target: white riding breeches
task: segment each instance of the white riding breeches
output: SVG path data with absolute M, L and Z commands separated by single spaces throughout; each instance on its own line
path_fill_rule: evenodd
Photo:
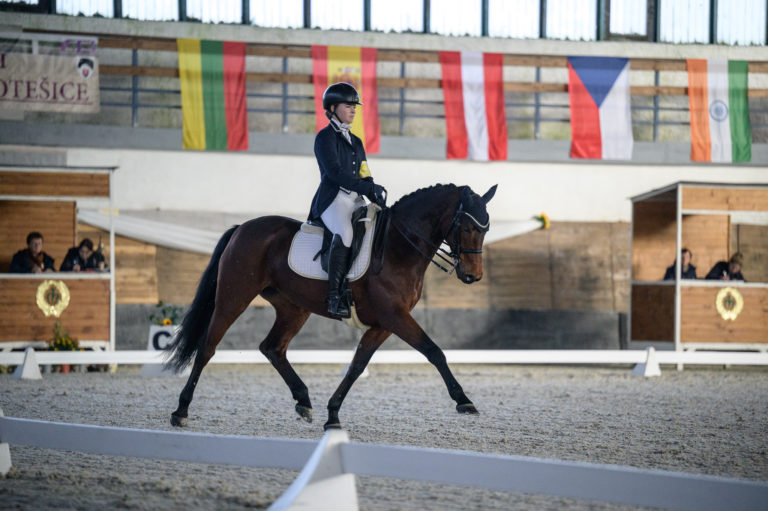
M 365 205 L 365 199 L 356 192 L 350 192 L 340 189 L 333 201 L 321 215 L 321 218 L 325 225 L 331 232 L 340 236 L 344 245 L 350 248 L 353 238 L 353 228 L 351 222 L 351 218 L 354 211 L 358 208 Z

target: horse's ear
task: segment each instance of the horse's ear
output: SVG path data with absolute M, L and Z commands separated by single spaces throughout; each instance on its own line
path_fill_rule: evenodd
M 492 199 L 495 194 L 498 185 L 493 185 L 482 197 L 482 198 L 486 204 Z

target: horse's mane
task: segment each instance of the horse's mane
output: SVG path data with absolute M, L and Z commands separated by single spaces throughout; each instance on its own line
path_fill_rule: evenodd
M 393 210 L 406 209 L 422 205 L 429 206 L 424 202 L 424 197 L 433 193 L 440 192 L 447 190 L 455 190 L 459 188 L 455 184 L 448 184 L 436 184 L 431 186 L 418 189 L 402 197 L 391 207 Z

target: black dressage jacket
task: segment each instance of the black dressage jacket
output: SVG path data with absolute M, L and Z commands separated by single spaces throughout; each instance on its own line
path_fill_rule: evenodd
M 316 135 L 314 149 L 321 177 L 321 181 L 312 201 L 309 219 L 314 220 L 319 219 L 321 215 L 333 201 L 341 188 L 367 196 L 373 191 L 373 177 L 361 177 L 361 167 L 363 176 L 369 174 L 367 165 L 366 156 L 362 142 L 358 137 L 350 132 L 351 145 L 341 133 L 336 131 L 330 123 Z

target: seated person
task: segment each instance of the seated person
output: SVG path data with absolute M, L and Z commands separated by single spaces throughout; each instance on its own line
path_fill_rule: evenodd
M 93 244 L 90 239 L 86 238 L 81 241 L 78 247 L 74 247 L 70 248 L 63 261 L 60 267 L 60 271 L 72 271 L 76 272 L 99 269 L 103 268 L 104 258 L 102 254 L 94 251 Z
M 681 279 L 696 279 L 696 268 L 691 263 L 692 255 L 691 251 L 684 247 L 681 251 L 681 259 L 682 263 L 681 274 Z M 667 268 L 664 276 L 664 280 L 675 280 L 675 274 L 677 261 L 675 261 L 672 266 Z
M 741 272 L 743 260 L 743 256 L 740 252 L 736 252 L 731 257 L 729 261 L 721 261 L 715 264 L 705 278 L 711 280 L 745 280 Z
M 54 259 L 43 251 L 43 237 L 41 233 L 37 232 L 30 232 L 27 237 L 27 244 L 28 248 L 18 251 L 13 257 L 10 269 L 10 273 L 38 273 L 55 271 L 54 266 Z

